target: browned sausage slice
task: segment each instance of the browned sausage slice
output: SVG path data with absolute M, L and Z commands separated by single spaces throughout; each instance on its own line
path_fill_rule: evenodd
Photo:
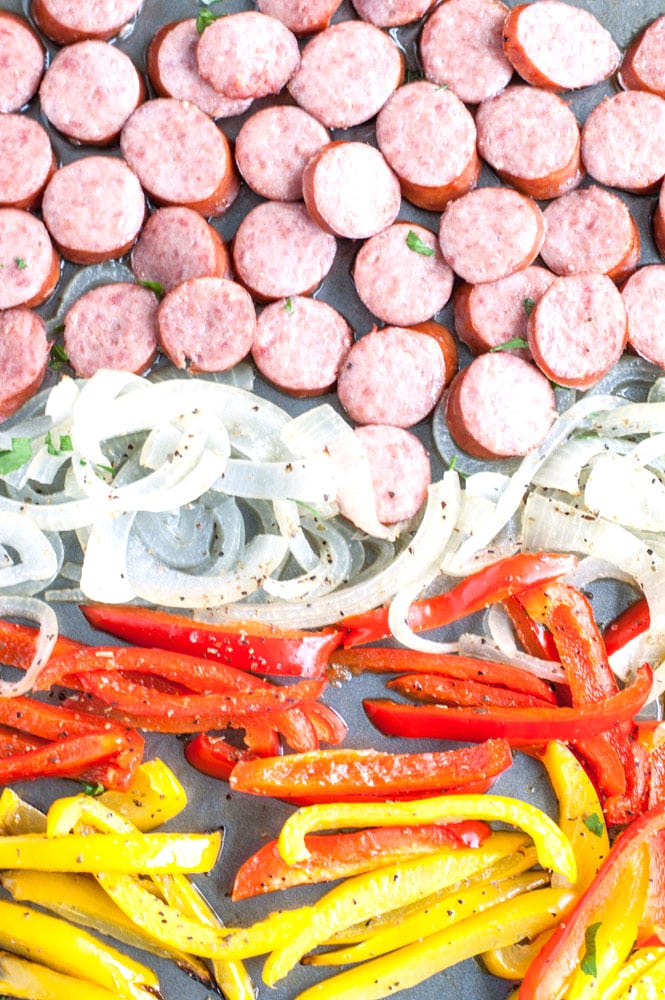
M 229 143 L 225 135 L 199 108 L 188 102 L 165 98 L 160 98 L 143 103 L 129 118 L 121 133 L 121 154 L 138 177 L 147 194 L 159 204 L 174 204 L 191 208 L 205 216 L 216 216 L 224 213 L 238 195 L 239 184 Z
M 558 277 L 549 287 L 531 313 L 528 326 L 528 343 L 535 361 L 548 378 L 561 385 L 587 389 L 597 382 L 611 369 L 623 352 L 627 339 L 627 320 L 624 302 L 619 291 L 608 276 L 600 274 L 586 273 L 567 277 Z
M 87 0 L 83 2 L 76 0 L 31 0 L 31 14 L 40 30 L 58 44 L 67 44 L 89 38 L 107 40 L 117 34 L 136 16 L 144 0 Z
M 582 129 L 581 149 L 583 162 L 589 175 L 602 184 L 637 193 L 648 193 L 654 190 L 665 174 L 665 99 L 651 93 L 640 91 L 624 91 L 602 101 L 591 110 Z
M 39 123 L 24 115 L 6 114 L 0 116 L 0 207 L 12 206 L 16 208 L 33 208 L 38 205 L 45 187 L 56 167 L 55 157 L 48 134 Z
M 39 315 L 26 308 L 13 308 L 0 312 L 0 421 L 5 420 L 20 408 L 39 388 L 46 370 L 49 354 L 49 346 L 44 322 Z
M 166 207 L 156 211 L 148 218 L 132 251 L 131 266 L 134 274 L 139 282 L 157 282 L 165 291 L 190 278 L 207 276 L 214 277 L 231 277 L 229 254 L 225 243 L 217 231 L 197 213 L 190 209 L 179 207 Z
M 241 285 L 227 279 L 212 277 L 201 277 L 188 280 L 174 287 L 161 301 L 157 316 L 159 345 L 176 367 L 208 372 L 224 371 L 232 367 L 248 354 L 253 343 L 256 327 L 255 307 L 249 294 Z
M 135 66 L 126 54 L 111 44 L 96 40 L 88 40 L 64 47 L 55 56 L 46 72 L 40 88 L 40 100 L 42 111 L 53 126 L 69 138 L 77 142 L 104 145 L 116 140 L 125 122 L 145 97 L 145 85 Z
M 645 90 L 665 98 L 665 16 L 661 15 L 649 24 L 626 49 L 618 74 L 618 81 L 623 88 L 634 90 Z
M 0 11 L 0 50 L 2 57 L 0 64 L 0 113 L 14 112 L 18 111 L 31 100 L 37 91 L 45 68 L 46 53 L 37 35 L 26 21 L 17 15 L 8 11 Z
M 94 263 L 119 257 L 129 250 L 138 236 L 145 214 L 145 199 L 137 177 L 122 160 L 110 157 L 91 156 L 73 161 L 57 170 L 49 182 L 43 196 L 42 210 L 45 223 L 54 241 L 66 259 L 78 263 Z
M 455 377 L 446 395 L 445 404 L 445 416 L 451 436 L 458 446 L 474 457 L 485 459 L 525 455 L 541 442 L 556 417 L 554 394 L 548 379 L 531 363 L 513 355 L 504 353 L 486 353 L 476 358 Z
M 330 141 L 329 133 L 317 120 L 300 108 L 287 105 L 276 105 L 259 111 L 248 118 L 239 131 L 235 145 L 235 156 L 239 171 L 250 188 L 260 195 L 271 200 L 294 201 L 303 199 L 302 174 L 305 166 L 312 156 Z
M 43 223 L 28 211 L 3 207 L 0 211 L 0 275 L 0 310 L 21 306 L 37 306 L 45 302 L 55 288 L 60 275 L 60 261 Z
M 378 520 L 384 524 L 391 524 L 408 519 L 418 512 L 425 500 L 431 480 L 431 468 L 428 454 L 419 439 L 413 433 L 398 427 L 383 425 L 367 425 L 355 428 L 354 433 L 361 443 L 369 462 Z M 343 499 L 340 497 L 340 512 L 345 513 Z
M 352 0 L 354 8 L 361 19 L 381 28 L 402 26 L 416 21 L 425 15 L 430 8 L 434 6 L 436 0 L 402 0 L 398 4 L 392 0 Z
M 157 351 L 157 337 L 156 318 L 158 301 L 153 292 L 134 284 L 121 282 L 96 287 L 83 294 L 68 311 L 65 317 L 64 345 L 70 364 L 80 377 L 89 378 L 99 369 L 113 369 L 140 374 L 148 368 Z
M 476 185 L 481 166 L 476 147 L 476 129 L 472 116 L 462 102 L 453 92 L 426 81 L 415 81 L 399 88 L 381 109 L 376 122 L 377 143 L 383 155 L 399 179 L 403 195 L 413 203 L 428 210 L 441 211 L 450 200 L 464 194 Z
M 306 35 L 321 31 L 328 27 L 331 19 L 341 4 L 341 0 L 307 0 L 307 4 L 300 0 L 257 0 L 257 6 L 260 11 L 279 20 L 296 35 Z
M 591 12 L 558 0 L 540 0 L 534 3 L 523 4 L 513 7 L 506 19 L 503 31 L 505 53 L 521 77 L 531 84 L 555 90 L 572 90 L 593 85 L 609 78 L 617 68 L 621 59 L 620 51 L 609 33 Z
M 655 265 L 644 266 L 634 273 L 623 286 L 622 293 L 628 319 L 628 343 L 635 352 L 660 367 L 665 369 L 665 329 L 663 325 L 662 318 L 665 313 L 665 265 Z
M 252 354 L 256 366 L 263 377 L 283 391 L 296 396 L 314 396 L 328 391 L 335 384 L 340 369 L 352 345 L 353 337 L 351 329 L 339 312 L 322 300 L 297 296 L 269 304 L 260 314 Z

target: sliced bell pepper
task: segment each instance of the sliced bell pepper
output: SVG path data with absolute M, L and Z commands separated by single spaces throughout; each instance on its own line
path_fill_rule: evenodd
M 608 656 L 622 648 L 630 641 L 646 631 L 650 624 L 650 615 L 648 603 L 645 598 L 641 598 L 628 607 L 606 626 L 603 634 L 606 650 Z
M 438 752 L 395 754 L 371 750 L 333 749 L 273 758 L 258 758 L 237 763 L 230 776 L 230 786 L 233 790 L 258 795 L 270 795 L 277 798 L 342 801 L 349 795 L 392 797 L 406 794 L 431 792 L 460 787 L 497 775 L 512 765 L 512 756 L 508 744 L 502 740 L 492 740 L 480 745 Z
M 46 833 L 46 817 L 41 811 L 25 801 L 13 790 L 9 788 L 5 788 L 0 796 L 0 836 L 14 835 L 29 833 Z
M 0 759 L 29 751 L 38 749 L 44 745 L 44 741 L 37 737 L 32 736 L 4 726 L 0 726 Z
M 409 627 L 416 631 L 438 628 L 485 608 L 493 603 L 500 602 L 529 587 L 566 576 L 574 572 L 577 565 L 576 556 L 547 553 L 522 553 L 502 559 L 473 574 L 443 594 L 412 603 L 408 618 Z M 345 647 L 358 645 L 378 640 L 390 635 L 387 606 L 343 619 L 339 626 L 344 631 L 343 643 Z
M 558 652 L 551 634 L 543 624 L 535 621 L 526 613 L 518 596 L 512 596 L 503 601 L 504 608 L 510 619 L 518 639 L 524 648 L 530 655 L 547 660 L 558 661 Z
M 663 948 L 638 948 L 617 972 L 612 983 L 608 984 L 602 1000 L 646 1000 L 658 996 L 658 991 L 662 992 L 665 979 L 665 952 Z
M 133 743 L 128 731 L 111 730 L 63 738 L 32 750 L 28 750 L 14 756 L 0 759 L 0 783 L 5 784 L 26 780 L 61 777 L 74 778 L 80 777 L 85 769 L 132 749 Z
M 550 702 L 531 695 L 499 688 L 487 684 L 466 680 L 461 681 L 429 674 L 405 674 L 386 683 L 386 687 L 414 700 L 423 702 L 463 707 L 480 706 L 498 706 L 514 708 L 548 706 Z
M 616 723 L 630 722 L 647 701 L 651 691 L 652 675 L 650 667 L 645 664 L 638 669 L 634 682 L 614 696 L 601 701 L 576 707 L 510 708 L 450 708 L 433 705 L 410 705 L 394 702 L 388 699 L 364 699 L 363 706 L 370 721 L 385 735 L 407 737 L 421 737 L 478 741 L 502 737 L 512 746 L 537 745 L 555 739 L 567 742 L 584 739 L 606 731 Z
M 302 702 L 291 707 L 287 711 L 279 711 L 269 714 L 275 716 L 274 724 L 280 735 L 289 747 L 299 753 L 318 749 L 319 743 L 317 732 L 312 722 L 305 711 L 305 705 L 313 702 Z M 312 682 L 299 682 L 303 683 L 314 683 Z
M 307 715 L 315 730 L 319 740 L 333 746 L 341 744 L 347 736 L 348 728 L 344 720 L 336 711 L 326 704 L 320 701 L 312 701 L 302 706 L 302 711 Z
M 143 832 L 148 832 L 180 814 L 187 804 L 187 798 L 184 788 L 175 774 L 161 759 L 154 759 L 143 763 L 137 768 L 130 786 L 126 791 L 106 791 L 100 795 L 98 801 L 108 808 L 112 809 Z
M 79 977 L 75 977 L 56 972 L 41 964 L 23 959 L 7 952 L 0 952 L 0 991 L 1 995 L 32 1000 L 81 1000 L 111 1000 L 118 995 L 115 991 L 110 991 Z
M 200 772 L 216 779 L 228 781 L 233 769 L 238 762 L 255 759 L 258 755 L 251 751 L 235 746 L 222 737 L 201 733 L 196 736 L 185 744 L 184 753 L 186 759 L 190 765 Z
M 335 630 L 311 631 L 283 630 L 253 622 L 239 622 L 224 624 L 201 623 L 180 615 L 134 606 L 101 605 L 81 606 L 81 612 L 94 627 L 141 646 L 152 646 L 186 653 L 221 662 L 254 673 L 315 679 L 324 677 L 329 655 L 339 644 L 341 635 Z

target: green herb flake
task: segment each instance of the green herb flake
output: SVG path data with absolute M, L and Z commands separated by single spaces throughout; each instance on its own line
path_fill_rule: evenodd
M 62 366 L 68 362 L 68 356 L 64 348 L 60 343 L 55 342 L 50 346 L 49 359 L 49 367 L 55 371 L 59 370 Z
M 437 90 L 441 91 L 442 90 L 448 90 L 448 84 L 446 83 L 441 83 L 437 88 Z
M 156 295 L 159 300 L 164 296 L 164 289 L 162 284 L 157 281 L 145 280 L 141 280 L 137 283 L 143 287 L 151 291 Z
M 30 437 L 20 437 L 18 438 L 12 438 L 11 448 L 6 450 L 0 450 L 0 475 L 5 475 L 19 469 L 31 460 L 32 452 Z
M 528 317 L 531 313 L 536 304 L 532 298 L 528 297 L 523 300 L 523 307 L 525 312 Z
M 585 974 L 593 977 L 597 976 L 596 939 L 599 930 L 602 925 L 600 921 L 588 926 L 585 932 L 585 954 L 581 963 L 581 969 Z
M 435 249 L 427 245 L 418 235 L 415 231 L 410 229 L 407 234 L 406 243 L 409 249 L 424 256 L 429 257 L 435 255 Z
M 283 307 L 286 312 L 293 315 L 294 309 L 294 305 L 292 297 L 286 299 Z
M 97 797 L 105 791 L 105 786 L 99 782 L 90 783 L 86 782 L 82 784 L 81 790 L 83 794 L 92 797 Z
M 19 257 L 15 257 L 15 262 L 17 269 L 20 271 L 27 269 L 28 265 L 24 258 Z
M 602 837 L 605 827 L 604 822 L 598 813 L 593 813 L 584 818 L 584 824 L 590 832 L 599 837 Z
M 113 470 L 112 466 L 100 464 L 97 464 L 95 468 L 101 473 L 107 472 L 105 473 L 113 474 L 114 470 Z
M 210 10 L 203 10 L 198 13 L 196 20 L 196 28 L 198 33 L 202 34 L 205 29 L 216 20 L 227 15 L 223 13 L 217 14 L 214 13 Z
M 70 435 L 63 434 L 59 436 L 59 444 L 56 446 L 50 431 L 46 434 L 45 442 L 48 453 L 53 456 L 59 456 L 67 452 L 73 451 L 73 447 Z
M 528 344 L 525 339 L 518 337 L 514 337 L 500 344 L 490 348 L 490 352 L 495 352 L 508 351 L 514 349 L 519 349 L 528 348 Z

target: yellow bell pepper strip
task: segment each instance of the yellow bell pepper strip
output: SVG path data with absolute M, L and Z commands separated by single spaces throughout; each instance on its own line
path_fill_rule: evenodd
M 294 931 L 290 939 L 271 953 L 264 964 L 263 979 L 267 985 L 272 986 L 285 977 L 304 955 L 324 942 L 331 934 L 375 915 L 427 897 L 433 892 L 447 887 L 463 878 L 485 870 L 488 864 L 489 840 L 481 849 L 454 852 L 444 851 L 428 856 L 401 862 L 346 880 L 331 890 L 314 904 L 310 921 L 299 931 Z M 495 834 L 491 840 L 495 843 L 500 834 Z
M 0 995 L 28 1000 L 112 1000 L 117 997 L 116 993 L 79 978 L 66 975 L 53 971 L 42 965 L 18 957 L 6 952 L 0 952 Z
M 554 927 L 530 939 L 524 940 L 509 946 L 484 952 L 479 957 L 482 965 L 488 973 L 498 978 L 512 980 L 519 980 L 523 979 L 530 965 L 553 932 Z
M 608 985 L 603 996 L 603 1000 L 635 1000 L 641 996 L 638 989 L 638 984 L 648 984 L 652 971 L 661 978 L 665 970 L 662 965 L 665 961 L 665 950 L 661 947 L 654 947 L 635 950 L 630 958 L 617 972 L 612 983 Z M 654 990 L 646 995 L 646 1000 L 658 995 Z
M 299 994 L 295 1000 L 377 1000 L 416 985 L 439 972 L 490 948 L 503 947 L 523 938 L 542 932 L 559 920 L 575 900 L 572 890 L 547 888 L 535 890 L 499 904 L 484 913 L 467 919 L 389 954 L 371 960 L 316 984 Z
M 20 798 L 14 790 L 5 787 L 0 795 L 0 836 L 14 835 L 29 833 L 46 833 L 46 817 L 42 812 Z
M 127 791 L 106 791 L 99 797 L 99 801 L 127 819 L 143 832 L 148 832 L 178 815 L 187 806 L 187 797 L 184 788 L 174 773 L 165 763 L 158 759 L 143 762 L 137 769 Z
M 436 823 L 456 820 L 473 819 L 508 823 L 521 829 L 533 839 L 540 864 L 563 875 L 573 883 L 577 877 L 576 862 L 570 843 L 550 817 L 537 807 L 513 798 L 491 795 L 449 795 L 407 802 L 326 804 L 303 807 L 286 820 L 279 835 L 278 846 L 281 855 L 287 863 L 296 864 L 307 859 L 309 855 L 305 840 L 306 834 L 320 830 L 349 827 Z
M 159 989 L 159 980 L 151 970 L 84 931 L 60 918 L 37 911 L 18 903 L 0 900 L 0 948 L 29 960 L 36 961 L 55 971 L 80 978 L 114 992 L 120 997 L 145 999 Z

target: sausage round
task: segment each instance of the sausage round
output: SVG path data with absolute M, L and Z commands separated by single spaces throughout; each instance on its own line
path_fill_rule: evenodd
M 640 237 L 638 227 L 627 206 L 618 196 L 594 184 L 559 198 L 545 208 L 546 234 L 541 253 L 544 262 L 557 276 L 589 272 L 605 273 L 617 282 L 624 280 L 636 267 L 640 258 Z
M 201 277 L 190 279 L 174 287 L 161 301 L 157 315 L 158 339 L 162 349 L 176 367 L 205 372 L 223 371 L 232 367 L 248 354 L 253 343 L 256 327 L 255 307 L 249 294 L 243 287 L 228 279 L 213 277 Z
M 57 170 L 47 185 L 42 202 L 42 211 L 45 223 L 54 241 L 65 258 L 76 263 L 89 264 L 120 257 L 132 247 L 142 226 L 145 213 L 145 199 L 137 177 L 122 160 L 103 156 L 89 156 L 72 162 Z
M 652 221 L 652 226 L 654 239 L 661 256 L 665 257 L 665 184 L 661 184 L 659 196 L 658 200 Z
M 428 320 L 448 303 L 453 287 L 453 272 L 443 259 L 436 235 L 421 226 L 406 222 L 398 222 L 368 240 L 360 249 L 354 262 L 353 277 L 357 293 L 364 304 L 372 313 L 388 325 L 408 326 Z
M 257 0 L 257 7 L 263 13 L 279 20 L 296 35 L 306 35 L 321 31 L 328 27 L 331 19 L 341 4 L 341 0 L 307 0 L 307 4 L 299 0 Z
M 44 76 L 39 91 L 41 108 L 45 116 L 56 129 L 76 142 L 105 145 L 116 140 L 125 122 L 145 97 L 145 85 L 135 66 L 127 55 L 111 44 L 97 40 L 86 40 L 63 48 L 55 55 Z
M 622 354 L 627 340 L 627 318 L 623 300 L 619 291 L 608 276 L 600 274 L 587 273 L 556 278 L 530 314 L 528 326 L 528 343 L 534 359 L 546 376 L 558 384 L 583 389 L 591 387 L 607 373 Z
M 165 98 L 160 98 L 143 103 L 130 117 L 122 130 L 120 142 L 122 155 L 138 177 L 147 194 L 158 204 L 174 204 L 191 208 L 205 216 L 218 216 L 226 211 L 238 194 L 239 184 L 229 143 L 223 132 L 196 106 L 188 102 Z
M 304 200 L 311 217 L 325 231 L 351 239 L 361 239 L 371 237 L 393 223 L 400 209 L 401 195 L 399 182 L 379 150 L 367 143 L 337 141 L 324 146 L 307 162 L 302 178 Z
M 665 174 L 665 99 L 651 93 L 640 91 L 624 91 L 602 101 L 592 109 L 582 129 L 581 149 L 583 162 L 589 175 L 601 184 L 637 193 L 647 193 L 654 190 Z
M 403 195 L 414 204 L 427 210 L 441 211 L 449 201 L 467 192 L 476 185 L 481 167 L 476 147 L 476 128 L 471 114 L 454 93 L 427 81 L 416 81 L 398 88 L 380 111 L 376 124 L 377 143 L 385 159 L 398 177 Z
M 545 234 L 543 215 L 536 202 L 524 195 L 510 189 L 501 187 L 486 187 L 477 189 L 448 204 L 441 218 L 439 240 L 444 259 L 463 280 L 472 283 L 496 281 L 530 265 L 541 250 Z
M 106 41 L 115 35 L 136 16 L 144 0 L 88 0 L 84 3 L 79 0 L 31 0 L 31 14 L 38 28 L 46 35 L 58 44 L 67 44 L 90 38 L 100 39 Z
M 26 308 L 12 308 L 0 312 L 0 421 L 5 420 L 19 409 L 38 389 L 46 371 L 49 355 L 49 346 L 44 322 L 39 315 Z
M 628 343 L 634 352 L 665 369 L 665 331 L 662 320 L 665 309 L 665 265 L 655 265 L 642 267 L 628 279 L 621 291 L 628 319 Z
M 650 23 L 626 49 L 618 74 L 618 81 L 624 89 L 649 91 L 665 98 L 665 16 L 662 15 Z
M 428 454 L 421 442 L 414 434 L 401 428 L 387 425 L 367 425 L 355 428 L 354 433 L 361 443 L 369 463 L 378 520 L 384 524 L 393 524 L 407 519 L 415 515 L 424 503 L 431 480 L 431 467 Z M 340 513 L 345 514 L 343 499 L 340 497 Z
M 556 417 L 554 393 L 549 381 L 533 364 L 511 354 L 503 353 L 486 353 L 476 358 L 454 378 L 445 397 L 445 416 L 450 434 L 458 446 L 474 457 L 485 459 L 525 455 L 541 442 Z
M 60 276 L 60 261 L 43 223 L 28 211 L 12 208 L 0 208 L 0 272 L 2 276 L 0 283 L 0 310 L 21 306 L 33 307 L 44 303 L 55 288 Z
M 288 299 L 272 303 L 265 307 L 259 316 L 252 354 L 256 366 L 263 377 L 283 391 L 295 396 L 312 396 L 324 393 L 333 387 L 337 379 L 339 371 L 353 343 L 352 330 L 339 312 L 323 301 L 305 297 L 295 296 Z
M 230 258 L 226 245 L 218 232 L 197 213 L 190 209 L 179 207 L 166 207 L 156 211 L 148 218 L 132 251 L 131 260 L 132 271 L 139 282 L 156 282 L 167 292 L 179 283 L 195 277 L 231 277 Z
M 403 78 L 404 60 L 401 52 L 388 35 L 373 26 L 362 21 L 343 21 L 333 25 L 310 40 L 303 49 L 300 68 L 288 85 L 289 91 L 298 104 L 329 128 L 347 128 L 362 124 L 375 116 Z
M 56 160 L 47 132 L 39 123 L 24 115 L 4 114 L 0 116 L 0 207 L 33 208 L 39 204 L 43 190 L 56 168 Z
M 330 141 L 329 133 L 317 120 L 300 108 L 287 105 L 277 105 L 259 111 L 248 118 L 239 131 L 235 145 L 236 162 L 240 173 L 250 188 L 258 194 L 270 200 L 295 201 L 303 199 L 302 174 L 305 166 L 312 156 Z
M 573 112 L 561 98 L 549 91 L 534 87 L 513 85 L 481 105 L 476 114 L 476 126 L 478 134 L 478 152 L 505 183 L 536 199 L 554 199 L 579 186 L 584 174 L 580 153 L 580 130 Z
M 0 11 L 0 49 L 2 56 L 0 63 L 0 113 L 9 113 L 18 111 L 31 100 L 37 91 L 44 72 L 46 53 L 37 35 L 26 21 L 17 15 L 8 11 Z
M 512 8 L 505 21 L 503 31 L 504 49 L 512 64 L 523 79 L 534 85 L 555 90 L 572 90 L 593 85 L 609 78 L 618 67 L 621 57 L 620 51 L 609 33 L 591 12 L 558 0 L 540 0 L 536 3 L 522 4 Z
M 339 373 L 337 388 L 339 401 L 352 420 L 359 424 L 386 424 L 406 428 L 415 425 L 430 413 L 438 401 L 444 388 L 446 375 L 443 353 L 435 338 L 417 330 L 389 326 L 366 334 L 354 343 Z
M 335 257 L 337 245 L 334 237 L 322 231 L 310 217 L 304 205 L 298 203 L 264 202 L 253 209 L 245 216 L 236 233 L 232 247 L 234 269 L 238 278 L 257 301 L 267 301 L 312 292 L 329 272 Z
M 454 321 L 456 334 L 469 348 L 473 354 L 481 354 L 512 341 L 526 341 L 529 314 L 556 276 L 542 267 L 532 266 L 495 282 L 476 285 L 463 283 L 456 289 L 454 297 Z M 517 346 L 513 348 L 504 348 L 528 360 L 530 354 L 526 347 Z
M 380 28 L 395 27 L 413 23 L 425 15 L 430 8 L 434 6 L 436 0 L 402 0 L 397 4 L 392 0 L 352 0 L 354 9 L 360 18 Z
M 465 103 L 475 104 L 493 96 L 505 88 L 513 74 L 513 68 L 502 48 L 502 29 L 509 8 L 498 0 L 448 0 L 436 9 L 426 22 L 420 40 L 420 55 L 425 77 L 438 85 L 448 87 Z
M 197 48 L 197 61 L 200 74 L 216 90 L 229 99 L 255 99 L 279 93 L 298 69 L 300 57 L 297 41 L 293 33 L 279 20 L 256 11 L 245 11 L 220 18 L 212 22 L 201 34 Z
M 232 100 L 218 93 L 199 73 L 197 59 L 197 49 L 200 36 L 196 26 L 196 18 L 191 18 L 181 21 L 171 22 L 161 27 L 152 39 L 147 52 L 147 69 L 150 80 L 158 95 L 191 102 L 211 118 L 225 118 L 242 114 L 248 110 L 252 103 L 252 99 Z
M 153 292 L 134 284 L 121 282 L 98 286 L 83 294 L 65 314 L 64 345 L 69 362 L 79 376 L 89 378 L 100 369 L 113 369 L 140 374 L 148 368 L 157 351 L 157 333 L 156 320 L 158 301 Z

